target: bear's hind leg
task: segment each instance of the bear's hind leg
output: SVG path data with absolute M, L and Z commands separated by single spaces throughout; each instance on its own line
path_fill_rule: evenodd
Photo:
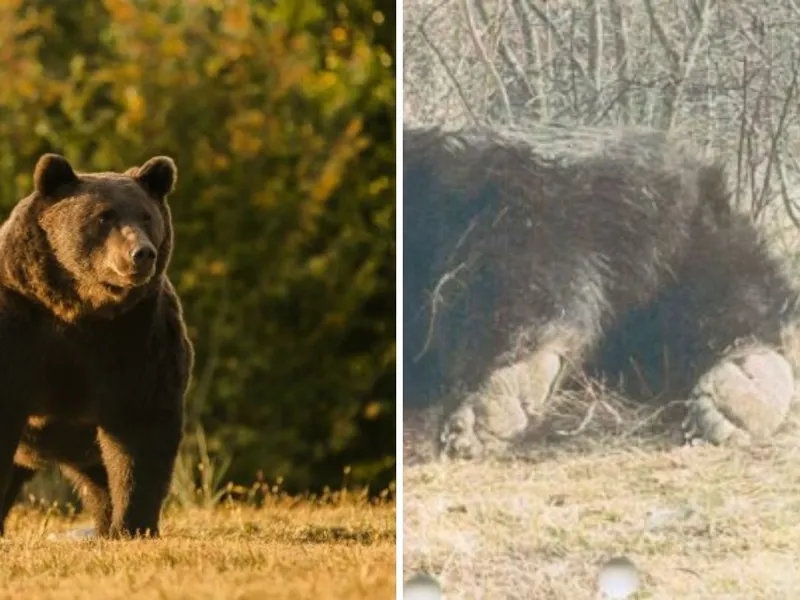
M 704 440 L 716 444 L 764 439 L 773 435 L 785 420 L 794 397 L 796 385 L 792 365 L 782 353 L 785 329 L 795 318 L 796 293 L 781 272 L 780 265 L 768 253 L 754 227 L 743 220 L 731 224 L 729 228 L 708 234 L 699 239 L 692 255 L 695 259 L 685 270 L 683 279 L 692 293 L 692 310 L 698 317 L 698 325 L 709 350 L 702 373 L 695 383 L 687 403 L 688 411 L 683 427 L 686 441 Z
M 95 532 L 97 536 L 104 537 L 108 535 L 111 523 L 112 511 L 112 506 L 108 483 L 108 476 L 105 468 L 101 463 L 89 466 L 81 466 L 66 464 L 62 464 L 61 469 L 64 474 L 72 483 L 80 496 L 86 510 L 91 514 L 94 521 Z
M 727 355 L 700 378 L 687 403 L 688 411 L 682 425 L 687 443 L 708 442 L 717 445 L 728 443 L 741 444 L 767 439 L 773 435 L 785 421 L 795 394 L 795 380 L 791 365 L 779 352 L 765 346 L 755 345 L 735 350 Z

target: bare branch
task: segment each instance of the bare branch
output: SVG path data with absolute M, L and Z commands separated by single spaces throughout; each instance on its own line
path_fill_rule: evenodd
M 471 109 L 470 104 L 465 95 L 456 77 L 451 71 L 446 61 L 437 47 L 430 39 L 425 29 L 427 22 L 433 15 L 445 2 L 446 0 L 430 10 L 420 23 L 418 31 L 428 46 L 434 53 L 445 71 L 451 84 L 457 92 L 465 110 L 473 122 L 477 123 L 478 119 Z
M 603 23 L 602 14 L 600 10 L 598 0 L 587 0 L 587 7 L 589 14 L 589 35 L 588 66 L 589 76 L 593 84 L 596 91 L 601 89 L 603 53 Z
M 459 0 L 461 7 L 466 19 L 468 29 L 474 45 L 481 61 L 494 80 L 502 101 L 509 122 L 513 121 L 513 113 L 507 91 L 500 75 L 486 52 L 476 28 L 470 4 L 470 0 Z
M 525 80 L 532 95 L 535 117 L 546 120 L 548 115 L 547 99 L 544 93 L 541 73 L 542 69 L 541 58 L 537 42 L 532 34 L 533 26 L 523 5 L 521 0 L 511 0 L 511 6 L 519 24 L 528 65 L 533 67 L 525 70 Z
M 737 178 L 735 196 L 735 205 L 738 210 L 741 206 L 741 193 L 742 171 L 742 165 L 744 157 L 744 144 L 747 133 L 748 84 L 748 68 L 747 57 L 744 57 L 743 64 L 742 87 L 742 95 L 743 107 L 741 113 L 737 157 Z
M 790 108 L 795 105 L 795 94 L 798 82 L 798 68 L 795 63 L 792 73 L 792 77 L 781 111 L 777 127 L 770 132 L 770 148 L 767 157 L 767 164 L 755 216 L 757 218 L 766 205 L 767 194 L 769 187 L 769 182 L 773 165 L 776 161 L 778 143 L 783 135 Z
M 540 20 L 546 26 L 551 38 L 554 39 L 557 44 L 562 51 L 566 50 L 571 44 L 573 40 L 567 41 L 549 17 L 536 5 L 534 0 L 526 0 L 528 7 Z M 590 81 L 585 68 L 583 64 L 570 52 L 568 56 L 573 68 L 575 68 L 584 80 Z M 549 50 L 552 59 L 552 46 Z
M 796 211 L 797 207 L 792 199 L 790 194 L 784 167 L 781 161 L 776 161 L 775 166 L 779 179 L 781 191 L 781 196 L 786 213 L 796 228 L 800 229 L 800 221 L 795 211 Z
M 609 0 L 609 5 L 611 16 L 612 31 L 614 32 L 614 41 L 616 60 L 616 72 L 617 84 L 623 86 L 618 94 L 617 98 L 621 106 L 621 110 L 623 122 L 627 123 L 631 117 L 630 112 L 630 106 L 627 86 L 630 79 L 630 64 L 628 54 L 627 29 L 618 0 Z M 608 110 L 614 105 L 612 103 Z
M 671 69 L 677 70 L 677 68 L 680 63 L 680 55 L 672 46 L 667 35 L 661 25 L 654 8 L 652 0 L 643 0 L 651 26 L 657 38 L 669 61 Z
M 508 45 L 505 41 L 500 33 L 498 33 L 498 52 L 505 62 L 514 72 L 519 81 L 525 86 L 531 98 L 537 103 L 539 99 L 539 95 L 529 79 L 525 71 Z M 479 15 L 485 24 L 488 24 L 488 15 L 482 0 L 475 0 L 475 4 Z
M 678 113 L 677 109 L 687 82 L 691 76 L 697 57 L 701 42 L 705 36 L 710 18 L 710 11 L 716 0 L 704 0 L 700 15 L 700 20 L 692 34 L 692 38 L 687 46 L 684 56 L 681 75 L 674 93 L 672 105 L 673 110 L 669 118 L 669 122 L 668 129 L 673 127 Z

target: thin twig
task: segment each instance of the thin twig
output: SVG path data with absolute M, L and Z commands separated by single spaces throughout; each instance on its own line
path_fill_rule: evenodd
M 428 329 L 423 347 L 418 354 L 413 357 L 413 361 L 417 362 L 427 351 L 433 338 L 433 333 L 435 326 L 435 322 L 438 312 L 438 306 L 443 300 L 441 293 L 443 288 L 448 282 L 456 277 L 460 271 L 466 268 L 466 263 L 461 263 L 453 270 L 444 274 L 439 281 L 431 294 L 431 316 Z
M 470 0 L 460 0 L 461 7 L 464 14 L 469 32 L 480 59 L 494 81 L 501 98 L 507 117 L 509 123 L 513 121 L 513 112 L 507 91 L 501 77 L 488 55 L 481 41 L 476 28 L 470 4 Z
M 604 116 L 619 100 L 622 107 L 622 123 L 628 123 L 631 118 L 628 94 L 630 75 L 629 77 L 630 63 L 628 54 L 627 29 L 623 17 L 621 8 L 618 0 L 609 0 L 609 6 L 611 17 L 611 21 L 614 38 L 615 53 L 617 62 L 616 67 L 616 82 L 621 88 L 611 104 L 603 112 Z M 595 115 L 595 123 L 601 122 Z
M 681 75 L 674 92 L 672 104 L 672 111 L 668 123 L 668 130 L 674 126 L 679 104 L 686 84 L 689 79 L 694 68 L 701 42 L 705 35 L 710 17 L 710 10 L 716 0 L 706 0 L 703 5 L 700 21 L 693 33 L 684 55 Z
M 535 74 L 535 81 L 531 81 L 534 76 L 530 74 L 530 69 L 525 69 L 526 84 L 531 91 L 534 104 L 535 117 L 541 120 L 547 120 L 547 101 L 543 89 L 541 67 L 541 58 L 538 46 L 538 40 L 534 40 L 533 32 L 534 28 L 529 19 L 521 0 L 511 0 L 511 6 L 518 21 L 526 54 L 526 65 L 533 64 L 533 70 Z
M 535 4 L 534 0 L 526 0 L 528 7 L 540 20 L 546 27 L 549 34 L 548 40 L 554 39 L 562 51 L 565 51 L 568 44 L 564 37 L 546 13 L 544 12 Z M 590 81 L 585 67 L 577 58 L 574 54 L 568 52 L 567 57 L 573 68 L 579 72 L 584 81 Z M 553 64 L 552 51 L 552 42 L 548 46 L 548 59 L 551 65 Z
M 593 400 L 583 418 L 578 426 L 571 430 L 556 430 L 555 433 L 562 436 L 569 437 L 573 437 L 578 435 L 586 429 L 593 419 L 599 400 Z
M 669 60 L 671 69 L 674 72 L 680 64 L 680 55 L 673 49 L 665 32 L 661 25 L 657 16 L 655 10 L 652 0 L 643 0 L 648 16 L 650 24 Z
M 514 53 L 503 38 L 499 30 L 497 48 L 500 55 L 515 73 L 516 77 L 526 88 L 530 96 L 534 101 L 538 100 L 538 94 L 529 80 L 525 71 L 517 59 Z M 476 0 L 476 6 L 479 15 L 488 28 L 489 22 L 488 14 L 483 4 L 482 0 Z
M 477 117 L 472 110 L 468 101 L 456 77 L 452 72 L 443 56 L 438 48 L 430 39 L 425 28 L 428 21 L 438 9 L 442 7 L 446 2 L 445 0 L 434 7 L 424 16 L 419 25 L 418 30 L 423 39 L 436 56 L 444 69 L 451 83 L 455 89 L 460 99 L 465 110 L 474 123 L 478 123 Z
M 771 133 L 770 146 L 761 192 L 759 196 L 758 206 L 754 218 L 758 217 L 765 207 L 766 203 L 766 197 L 773 166 L 775 162 L 778 142 L 784 131 L 790 108 L 794 106 L 795 96 L 798 80 L 798 69 L 796 63 L 792 71 L 792 77 L 781 111 L 777 128 Z

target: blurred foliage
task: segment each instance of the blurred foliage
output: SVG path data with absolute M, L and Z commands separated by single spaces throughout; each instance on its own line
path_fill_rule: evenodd
M 51 0 L 13 0 L 0 4 L 0 54 L 5 82 L 0 88 L 0 193 L 3 215 L 31 189 L 31 172 L 40 153 L 61 152 L 80 170 L 122 170 L 158 154 L 172 155 L 179 167 L 178 186 L 171 202 L 176 228 L 176 246 L 170 274 L 181 295 L 198 357 L 188 404 L 187 448 L 195 443 L 199 425 L 206 431 L 208 452 L 230 459 L 229 479 L 241 482 L 282 477 L 286 490 L 341 485 L 343 469 L 352 483 L 383 488 L 395 478 L 395 359 L 394 52 L 394 2 L 299 0 L 108 0 L 80 3 Z

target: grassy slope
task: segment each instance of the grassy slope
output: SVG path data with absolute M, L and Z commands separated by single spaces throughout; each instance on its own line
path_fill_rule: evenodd
M 166 512 L 163 539 L 155 541 L 110 542 L 102 541 L 48 541 L 43 537 L 50 532 L 69 529 L 85 523 L 47 516 L 40 511 L 16 507 L 10 516 L 8 538 L 0 543 L 0 598 L 120 598 L 208 598 L 231 599 L 266 598 L 363 599 L 392 598 L 395 590 L 395 505 L 372 506 L 354 499 L 341 502 L 339 506 L 318 507 L 307 502 L 286 500 L 263 508 L 225 507 L 212 510 Z
M 448 599 L 508 598 L 571 599 L 593 598 L 597 563 L 616 554 L 628 555 L 644 572 L 646 584 L 639 598 L 676 599 L 736 598 L 744 600 L 797 598 L 800 593 L 800 464 L 793 434 L 784 444 L 746 449 L 694 448 L 645 448 L 637 445 L 551 456 L 543 460 L 417 465 L 404 471 L 404 569 L 406 577 L 422 569 L 440 576 Z

